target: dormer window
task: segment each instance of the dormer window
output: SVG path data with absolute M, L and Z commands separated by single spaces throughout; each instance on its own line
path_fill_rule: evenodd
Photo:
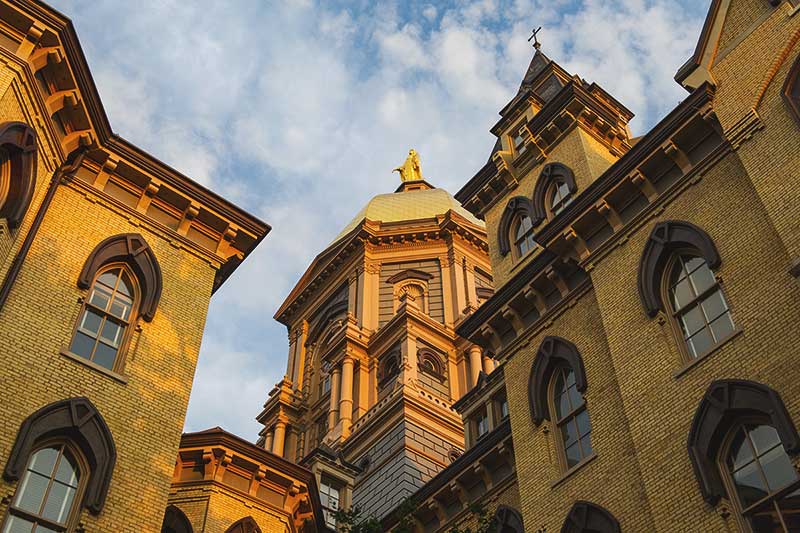
M 525 131 L 525 127 L 521 125 L 511 136 L 511 141 L 513 148 L 514 157 L 517 157 L 523 153 L 524 153 L 527 147 L 525 143 L 526 139 Z
M 482 407 L 473 417 L 474 434 L 478 440 L 489 432 L 489 424 L 488 415 L 486 409 Z

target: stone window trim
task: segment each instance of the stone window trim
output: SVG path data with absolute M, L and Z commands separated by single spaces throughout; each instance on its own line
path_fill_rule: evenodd
M 305 344 L 308 345 L 314 344 L 321 336 L 331 323 L 333 323 L 339 319 L 343 319 L 347 316 L 348 304 L 347 300 L 342 300 L 328 306 L 314 322 L 309 329 Z
M 800 57 L 799 55 L 790 69 L 782 91 L 783 97 L 799 127 L 800 125 Z
M 419 371 L 431 376 L 441 382 L 446 381 L 446 375 L 445 364 L 442 360 L 442 356 L 430 348 L 422 347 L 417 352 L 417 359 Z
M 681 250 L 690 250 L 704 259 L 712 271 L 718 269 L 721 263 L 721 258 L 713 241 L 707 233 L 700 228 L 686 221 L 669 220 L 658 223 L 653 228 L 647 241 L 640 261 L 637 278 L 637 283 L 640 300 L 647 315 L 651 318 L 655 317 L 659 311 L 667 312 L 662 292 L 663 280 L 667 267 L 671 260 L 674 253 Z
M 104 506 L 116 460 L 116 447 L 111 433 L 104 419 L 88 398 L 78 397 L 52 403 L 41 408 L 25 419 L 21 425 L 2 476 L 8 481 L 17 481 L 24 473 L 30 454 L 45 441 L 57 438 L 65 439 L 79 450 L 88 464 L 88 480 L 79 507 L 85 506 L 94 514 L 99 514 Z
M 262 531 L 256 522 L 251 516 L 247 516 L 242 518 L 238 520 L 227 529 L 224 533 L 262 533 Z
M 513 241 L 511 235 L 515 221 L 521 216 L 529 216 L 534 227 L 542 220 L 537 220 L 534 214 L 534 209 L 533 204 L 530 199 L 524 196 L 516 196 L 509 200 L 501 216 L 498 228 L 498 234 L 497 238 L 499 251 L 502 256 L 506 256 L 510 252 Z
M 30 206 L 35 186 L 37 170 L 37 136 L 34 130 L 26 124 L 21 122 L 5 122 L 0 125 L 0 146 L 6 158 L 7 165 L 3 165 L 2 172 L 2 196 L 0 196 L 0 218 L 6 219 L 9 229 L 16 229 Z
M 159 303 L 163 285 L 162 274 L 159 264 L 152 250 L 142 235 L 135 233 L 128 233 L 108 237 L 96 246 L 85 262 L 78 279 L 78 287 L 84 290 L 89 289 L 94 281 L 98 272 L 106 266 L 115 263 L 122 263 L 128 266 L 136 278 L 140 290 L 138 310 L 138 314 L 147 322 L 152 321 Z M 137 317 L 131 316 L 130 323 L 135 323 Z
M 397 376 L 399 375 L 402 363 L 401 359 L 402 357 L 399 349 L 395 349 L 384 355 L 379 359 L 378 378 L 378 382 L 379 388 L 382 388 Z
M 407 279 L 396 283 L 393 285 L 393 299 L 395 312 L 400 308 L 403 303 L 407 304 L 412 300 L 415 307 L 424 313 L 427 313 L 429 308 L 428 302 L 429 294 L 429 289 L 427 281 L 415 279 Z
M 520 512 L 513 508 L 505 505 L 499 505 L 496 510 L 492 522 L 492 526 L 499 532 L 504 532 L 525 533 L 522 516 L 521 516 Z
M 726 494 L 726 486 L 718 465 L 718 459 L 727 435 L 743 418 L 762 417 L 777 431 L 786 452 L 790 455 L 797 455 L 800 451 L 800 436 L 778 392 L 761 383 L 744 380 L 716 380 L 708 387 L 695 413 L 687 441 L 687 446 L 694 473 L 704 499 L 714 507 Z
M 573 171 L 563 163 L 555 162 L 545 165 L 536 183 L 533 193 L 532 206 L 533 204 L 533 214 L 531 217 L 536 225 L 548 218 L 548 192 L 551 191 L 555 183 L 564 183 L 567 187 L 570 194 L 574 194 L 577 190 L 577 186 Z
M 567 515 L 561 529 L 561 533 L 581 533 L 585 531 L 595 531 L 601 533 L 621 533 L 621 529 L 618 521 L 609 511 L 602 507 L 591 502 L 579 500 L 574 503 Z
M 576 389 L 582 394 L 586 392 L 587 382 L 585 370 L 582 358 L 575 345 L 560 337 L 548 336 L 542 342 L 535 356 L 529 380 L 529 400 L 532 418 L 535 424 L 539 425 L 545 420 L 551 421 L 548 392 L 550 388 L 549 384 L 554 373 L 559 367 L 568 366 L 575 372 Z
M 187 517 L 179 508 L 174 505 L 169 505 L 166 510 L 162 526 L 162 531 L 166 531 L 168 529 L 177 533 L 193 533 L 193 529 Z

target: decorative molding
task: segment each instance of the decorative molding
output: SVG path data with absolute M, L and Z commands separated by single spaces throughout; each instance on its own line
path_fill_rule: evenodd
M 742 417 L 760 416 L 775 428 L 787 453 L 796 455 L 800 450 L 800 436 L 779 394 L 767 386 L 757 382 L 742 380 L 719 380 L 711 383 L 704 395 L 695 413 L 687 441 L 687 446 L 694 472 L 704 498 L 712 507 L 727 493 L 718 465 L 718 457 L 726 437 Z
M 709 267 L 714 270 L 720 266 L 721 259 L 713 241 L 708 234 L 698 227 L 688 222 L 682 221 L 669 220 L 656 224 L 652 230 L 644 249 L 639 265 L 637 283 L 641 302 L 648 316 L 652 318 L 664 307 L 660 288 L 664 271 L 672 254 L 677 250 L 688 248 L 698 253 L 707 263 Z
M 554 371 L 560 366 L 565 365 L 572 369 L 575 375 L 576 387 L 579 392 L 584 393 L 587 387 L 587 382 L 585 370 L 582 358 L 575 345 L 561 337 L 547 336 L 542 342 L 536 354 L 529 379 L 529 388 L 528 393 L 532 419 L 537 425 L 550 418 L 548 396 L 547 398 L 548 385 Z
M 160 267 L 152 250 L 143 237 L 135 232 L 108 237 L 96 246 L 85 262 L 78 279 L 78 287 L 84 290 L 90 288 L 98 271 L 104 266 L 111 263 L 120 262 L 127 264 L 132 270 L 136 276 L 141 289 L 141 299 L 140 312 L 142 317 L 147 321 L 152 321 L 157 308 L 162 290 L 162 275 Z
M 497 241 L 500 254 L 504 256 L 510 252 L 511 248 L 511 241 L 510 236 L 511 226 L 516 217 L 520 215 L 529 217 L 534 227 L 542 220 L 535 220 L 533 203 L 527 197 L 521 196 L 517 196 L 510 199 L 502 213 L 498 227 Z
M 17 481 L 24 472 L 31 453 L 41 442 L 53 438 L 62 438 L 76 445 L 80 450 L 89 464 L 89 477 L 82 503 L 94 514 L 100 513 L 104 506 L 116 459 L 116 449 L 112 435 L 103 418 L 88 398 L 78 397 L 52 403 L 39 409 L 24 420 L 20 427 L 3 474 L 6 481 Z
M 571 508 L 567 516 L 561 529 L 561 533 L 582 533 L 586 531 L 590 531 L 598 533 L 621 533 L 620 525 L 616 518 L 608 511 L 602 507 L 593 503 L 586 501 L 576 501 Z

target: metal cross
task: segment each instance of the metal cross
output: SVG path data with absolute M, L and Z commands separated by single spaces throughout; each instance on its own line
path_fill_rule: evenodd
M 536 29 L 532 31 L 532 35 L 527 39 L 529 43 L 532 39 L 534 42 L 533 47 L 538 50 L 540 49 L 541 45 L 541 44 L 538 40 L 537 34 L 539 33 L 542 28 L 541 26 Z

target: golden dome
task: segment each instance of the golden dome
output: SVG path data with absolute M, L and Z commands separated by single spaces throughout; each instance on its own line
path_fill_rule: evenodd
M 423 219 L 430 219 L 443 215 L 452 210 L 472 224 L 482 228 L 486 227 L 484 222 L 476 218 L 468 211 L 451 195 L 446 190 L 434 188 L 422 180 L 415 182 L 405 182 L 395 193 L 381 194 L 373 197 L 366 205 L 336 237 L 333 242 L 337 241 L 353 230 L 366 219 L 385 223 L 409 221 Z

